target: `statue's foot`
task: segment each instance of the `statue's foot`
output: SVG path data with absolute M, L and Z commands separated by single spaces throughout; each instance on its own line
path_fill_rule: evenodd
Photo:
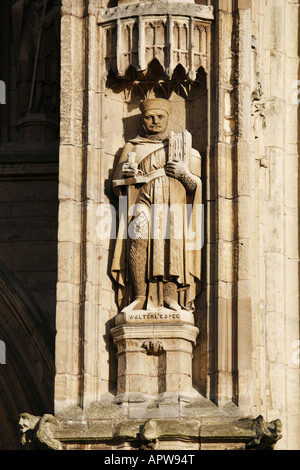
M 131 312 L 129 311 L 138 310 L 143 310 L 145 305 L 146 297 L 144 296 L 138 296 L 140 297 L 136 297 L 134 301 L 132 302 L 126 307 L 122 310 L 122 313 Z
M 171 298 L 168 297 L 164 298 L 164 303 L 166 307 L 172 310 L 176 311 L 180 311 L 181 309 L 181 307 L 176 300 L 175 300 Z

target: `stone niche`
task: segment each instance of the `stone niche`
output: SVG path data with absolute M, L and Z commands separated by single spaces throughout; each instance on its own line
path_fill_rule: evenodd
M 192 146 L 202 155 L 203 167 L 208 146 L 209 87 L 210 71 L 210 32 L 213 9 L 186 2 L 183 15 L 182 6 L 172 2 L 149 2 L 134 4 L 130 2 L 119 2 L 119 7 L 101 11 L 98 18 L 104 55 L 103 67 L 104 71 L 103 108 L 105 117 L 102 131 L 103 153 L 109 167 L 127 141 L 134 138 L 141 132 L 141 115 L 138 105 L 147 98 L 163 98 L 172 102 L 172 112 L 169 118 L 169 129 L 175 133 L 190 132 L 192 139 Z M 199 339 L 199 330 L 201 321 L 198 297 L 194 314 L 182 311 L 176 319 L 172 311 L 141 311 L 124 314 L 120 313 L 115 317 L 115 324 L 111 331 L 118 363 L 117 400 L 122 402 L 145 401 L 148 407 L 149 400 L 168 396 L 173 393 L 178 397 L 183 394 L 199 397 L 203 371 Z M 119 202 L 108 192 L 108 199 L 117 206 Z
M 198 334 L 202 319 L 199 307 L 199 296 L 197 297 L 195 313 L 180 311 L 180 313 L 164 309 L 150 312 L 143 310 L 125 314 L 119 313 L 115 316 L 114 326 L 110 331 L 116 349 L 115 351 L 118 362 L 118 373 L 117 396 L 127 399 L 129 393 L 137 393 L 156 396 L 164 392 L 189 393 L 194 393 L 194 386 L 200 385 L 202 368 L 201 363 L 200 346 Z M 193 131 L 193 140 L 198 148 L 203 150 L 205 155 L 207 122 L 205 117 L 207 106 L 207 96 L 205 87 L 201 85 L 194 91 L 194 100 L 188 102 L 181 96 L 173 92 L 171 97 L 175 111 L 171 118 L 171 124 L 174 131 L 181 132 L 187 127 Z M 140 114 L 137 107 L 141 97 L 133 93 L 129 104 L 125 102 L 124 96 L 107 93 L 105 109 L 115 110 L 113 122 L 106 122 L 107 127 L 112 124 L 114 128 L 105 135 L 109 136 L 117 127 L 121 130 L 123 125 L 127 136 L 133 138 L 140 121 Z M 196 119 L 198 102 L 203 111 L 203 115 Z M 107 147 L 111 146 L 112 142 L 107 137 Z M 193 360 L 195 373 L 193 378 L 192 367 Z M 111 199 L 117 207 L 117 203 L 112 195 Z M 186 109 L 191 109 L 191 113 Z

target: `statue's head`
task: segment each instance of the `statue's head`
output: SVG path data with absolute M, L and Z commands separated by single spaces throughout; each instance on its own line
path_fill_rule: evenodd
M 159 98 L 144 100 L 140 105 L 140 109 L 142 113 L 142 121 L 144 129 L 148 134 L 164 134 L 167 129 L 169 117 L 172 107 L 171 103 L 167 100 Z

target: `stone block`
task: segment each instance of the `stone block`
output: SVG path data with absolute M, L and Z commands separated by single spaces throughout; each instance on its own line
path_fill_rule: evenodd
M 269 419 L 271 420 L 276 419 L 275 415 L 280 409 L 282 414 L 282 419 L 286 413 L 286 409 L 287 405 L 286 401 L 287 397 L 285 393 L 285 388 L 282 384 L 286 384 L 286 375 L 285 373 L 286 369 L 284 364 L 275 362 L 272 360 L 273 356 L 273 352 L 269 350 L 268 352 L 269 366 L 269 373 L 270 389 L 272 390 L 272 394 L 271 398 L 272 402 L 271 408 L 269 410 Z
M 96 142 L 92 145 L 87 145 L 87 175 L 86 196 L 89 202 L 94 203 L 110 203 L 109 196 L 107 188 L 109 182 L 111 186 L 112 169 L 114 164 L 114 156 L 109 155 L 109 159 L 102 149 L 102 142 Z M 94 134 L 93 133 L 91 139 L 92 139 Z
M 218 144 L 217 149 L 217 154 L 216 154 L 218 169 L 217 168 L 218 182 L 218 195 L 225 198 L 233 198 L 236 196 L 235 189 L 233 184 L 233 180 L 234 156 L 233 157 L 231 146 L 222 144 Z
M 266 311 L 281 312 L 285 311 L 284 310 L 284 259 L 283 255 L 269 252 L 265 254 L 266 276 L 266 286 L 265 284 L 266 292 Z
M 84 161 L 84 157 L 83 150 L 72 145 L 68 144 L 69 145 L 61 145 L 60 152 L 59 175 L 60 173 L 59 192 L 59 198 L 60 202 L 70 199 L 75 201 L 82 202 L 82 193 Z
M 64 0 L 62 7 L 62 14 L 63 16 L 70 15 L 80 18 L 82 18 L 84 14 L 85 8 L 84 2 L 81 0 L 77 0 L 73 1 L 69 0 Z
M 58 245 L 58 282 L 67 282 L 71 281 L 77 284 L 81 283 L 81 263 L 82 259 L 81 254 L 81 245 L 69 242 L 60 242 Z
M 269 312 L 266 316 L 266 336 L 267 346 L 270 356 L 272 356 L 272 361 L 278 364 L 286 364 L 285 343 L 285 318 L 283 314 L 274 312 Z
M 284 149 L 284 123 L 283 119 L 285 111 L 284 110 L 284 102 L 280 99 L 273 98 L 271 94 L 271 99 L 266 99 L 265 108 L 266 123 L 265 138 L 266 146 L 271 146 L 280 149 Z
M 291 208 L 286 211 L 285 218 L 285 239 L 284 237 L 285 252 L 288 258 L 297 259 L 299 256 L 299 210 L 295 208 Z
M 228 282 L 232 282 L 234 274 L 233 268 L 234 258 L 234 243 L 220 240 L 218 246 L 218 256 L 219 260 L 218 273 L 218 279 Z
M 139 323 L 124 323 L 110 330 L 118 350 L 118 395 L 126 393 L 138 393 L 156 395 L 163 392 L 190 391 L 192 387 L 191 367 L 192 363 L 192 350 L 198 330 L 191 325 L 185 324 Z
M 220 197 L 218 200 L 218 208 L 219 216 L 218 231 L 217 236 L 221 239 L 228 242 L 233 240 L 235 236 L 235 229 L 233 221 L 234 219 L 234 213 L 236 205 L 235 201 L 231 199 Z
M 299 186 L 298 167 L 298 154 L 292 154 L 288 153 L 286 156 L 285 165 L 285 204 L 287 208 L 296 208 L 298 203 Z
M 59 302 L 57 305 L 57 320 L 56 324 L 57 328 L 56 343 L 56 350 L 60 351 L 60 355 L 57 359 L 56 368 L 58 374 L 74 374 L 75 377 L 78 372 L 78 368 L 79 346 L 80 342 L 79 333 L 79 310 L 78 306 L 70 302 Z
M 190 389 L 191 389 L 191 375 L 184 374 L 180 373 L 175 374 L 170 374 L 166 373 L 165 377 L 166 389 L 167 391 L 176 393 L 177 392 L 184 392 Z
M 279 253 L 283 253 L 284 248 L 283 241 L 284 227 L 283 220 L 283 206 L 281 202 L 273 201 L 269 201 L 265 208 L 265 212 L 264 225 L 263 235 L 264 241 L 268 247 L 269 250 L 275 252 Z
M 170 350 L 166 353 L 168 357 L 166 359 L 166 367 L 165 374 L 181 374 L 191 376 L 192 368 L 191 358 L 192 354 L 192 349 L 191 344 L 186 345 L 182 340 L 180 341 L 176 340 L 173 346 L 174 349 Z
M 299 263 L 298 259 L 291 259 L 287 258 L 285 261 L 285 272 L 286 286 L 288 286 L 288 290 L 289 294 L 286 298 L 286 310 L 288 318 L 292 319 L 297 322 L 299 318 Z M 294 330 L 297 331 L 297 329 Z
M 69 282 L 58 282 L 56 292 L 57 302 L 70 302 L 79 303 L 80 301 L 80 292 L 81 288 L 80 284 L 73 284 Z
M 67 242 L 80 243 L 82 238 L 82 229 L 81 225 L 82 217 L 82 212 L 84 208 L 83 204 L 70 199 L 69 200 L 61 201 L 59 208 L 59 222 L 58 237 L 60 242 Z
M 102 121 L 103 129 L 102 133 L 103 137 L 103 145 L 106 150 L 107 154 L 114 155 L 124 146 L 124 134 L 123 126 L 124 124 L 120 118 L 123 114 L 123 110 L 124 104 L 122 101 L 114 99 L 110 99 L 110 95 L 109 97 L 103 99 L 103 119 Z M 115 136 L 112 140 L 111 136 Z
M 251 191 L 250 190 L 251 187 L 250 182 L 250 159 L 249 142 L 237 142 L 235 146 L 237 171 L 235 178 L 236 178 L 237 194 L 239 196 L 250 196 Z
M 292 2 L 288 1 L 285 8 L 286 14 L 285 18 L 286 24 L 286 44 L 285 46 L 289 57 L 293 57 L 298 59 L 299 55 L 299 51 L 296 39 L 299 35 L 299 22 L 295 21 L 295 18 L 299 18 L 299 4 L 296 2 Z

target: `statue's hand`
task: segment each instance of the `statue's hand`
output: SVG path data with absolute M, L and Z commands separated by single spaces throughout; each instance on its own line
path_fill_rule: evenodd
M 184 180 L 190 173 L 190 172 L 187 166 L 182 162 L 176 161 L 175 160 L 167 163 L 166 168 L 166 174 L 179 180 Z
M 122 169 L 122 175 L 124 178 L 133 177 L 137 175 L 139 173 L 138 166 L 136 163 L 129 163 L 127 162 L 123 164 Z
M 166 168 L 166 174 L 179 180 L 185 187 L 188 192 L 192 192 L 196 189 L 198 182 L 199 179 L 191 173 L 186 165 L 182 162 L 175 161 L 171 161 L 167 163 Z

